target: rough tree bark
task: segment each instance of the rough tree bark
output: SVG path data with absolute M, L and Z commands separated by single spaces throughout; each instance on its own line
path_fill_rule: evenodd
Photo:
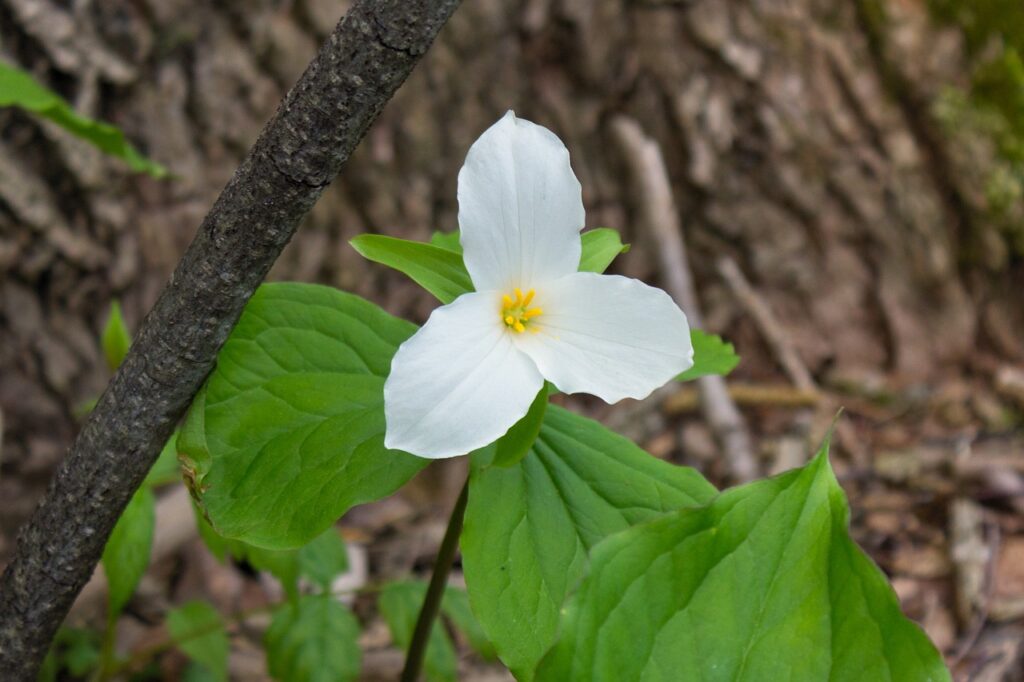
M 203 222 L 196 237 L 143 324 L 125 360 L 85 424 L 30 522 L 19 535 L 16 550 L 0 581 L 0 676 L 11 681 L 33 679 L 54 633 L 98 561 L 113 526 L 210 370 L 216 355 L 247 302 L 324 188 L 330 183 L 375 118 L 424 53 L 456 6 L 458 0 L 368 0 L 354 4 L 283 102 Z

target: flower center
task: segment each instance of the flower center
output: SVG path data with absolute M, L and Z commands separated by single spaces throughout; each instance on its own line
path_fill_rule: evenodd
M 538 307 L 531 308 L 530 305 L 536 293 L 532 288 L 524 295 L 520 288 L 514 288 L 515 299 L 508 295 L 502 297 L 501 319 L 506 326 L 517 333 L 522 333 L 528 329 L 535 334 L 540 330 L 536 327 L 530 325 L 531 320 L 541 315 L 543 311 Z

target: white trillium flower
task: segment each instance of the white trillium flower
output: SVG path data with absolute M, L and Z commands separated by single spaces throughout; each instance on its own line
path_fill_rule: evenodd
M 472 144 L 458 178 L 459 222 L 465 265 L 477 290 L 433 311 L 425 325 L 396 351 L 385 386 L 386 446 L 428 458 L 444 458 L 468 453 L 498 439 L 524 415 L 547 379 L 565 393 L 589 392 L 612 404 L 624 398 L 643 398 L 693 364 L 693 351 L 686 316 L 665 292 L 631 278 L 578 271 L 584 215 L 581 187 L 571 168 L 567 149 L 552 132 L 509 112 Z

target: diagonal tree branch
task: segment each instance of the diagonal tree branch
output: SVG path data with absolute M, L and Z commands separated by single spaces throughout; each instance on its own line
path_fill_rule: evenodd
M 127 357 L 81 431 L 30 522 L 20 532 L 15 555 L 0 579 L 0 678 L 6 682 L 33 681 L 54 633 L 91 573 L 120 514 L 214 364 L 215 357 L 245 305 L 305 215 L 337 173 L 376 116 L 411 71 L 458 4 L 458 0 L 357 0 L 290 92 L 212 208 L 151 312 L 147 315 Z

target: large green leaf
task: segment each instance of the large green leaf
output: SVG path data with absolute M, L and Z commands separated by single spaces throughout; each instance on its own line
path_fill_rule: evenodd
M 692 367 L 676 377 L 676 381 L 689 381 L 703 376 L 714 375 L 726 376 L 738 365 L 740 359 L 731 343 L 726 342 L 719 336 L 692 329 L 691 334 L 691 340 L 694 350 L 694 363 Z
M 708 506 L 677 511 L 617 534 L 593 548 L 589 573 L 569 603 L 561 623 L 561 639 L 537 670 L 537 680 L 651 680 L 760 681 L 764 680 L 918 682 L 950 680 L 940 656 L 921 629 L 902 615 L 896 597 L 882 573 L 848 536 L 848 507 L 827 461 L 827 446 L 808 467 L 722 493 Z
M 274 679 L 286 682 L 344 682 L 357 679 L 361 665 L 361 652 L 358 642 L 360 630 L 358 621 L 346 607 L 330 595 L 313 595 L 304 597 L 283 607 L 276 612 L 264 638 L 269 672 Z
M 380 593 L 378 603 L 379 610 L 389 628 L 395 645 L 406 653 L 410 645 L 418 616 L 427 591 L 426 583 L 415 581 L 390 582 Z M 431 629 L 423 659 L 425 676 L 428 682 L 455 682 L 457 673 L 457 659 L 454 647 L 442 624 L 436 619 Z
M 452 251 L 435 245 L 378 235 L 361 235 L 350 241 L 354 248 L 367 259 L 395 269 L 405 274 L 444 303 L 450 303 L 460 295 L 473 290 L 473 285 L 460 255 Z
M 128 601 L 148 566 L 155 523 L 155 500 L 152 490 L 144 485 L 136 491 L 115 526 L 106 544 L 102 557 L 103 568 L 108 580 L 108 620 L 113 621 Z
M 177 646 L 194 661 L 202 666 L 208 674 L 206 678 L 222 681 L 227 679 L 227 672 L 229 649 L 229 640 L 222 620 L 217 610 L 205 602 L 193 601 L 171 610 L 167 615 L 167 627 Z
M 513 467 L 475 465 L 472 473 L 468 506 L 461 542 L 465 575 L 473 609 L 503 661 L 521 679 L 528 679 L 537 662 L 554 641 L 563 601 L 583 574 L 588 550 L 607 536 L 668 511 L 709 501 L 716 490 L 692 469 L 674 466 L 650 456 L 631 442 L 592 421 L 552 405 L 547 410 L 539 436 L 528 455 Z
M 391 494 L 429 461 L 384 448 L 383 384 L 398 346 L 415 331 L 415 327 L 354 296 L 323 286 L 290 283 L 263 285 L 252 299 L 218 357 L 217 367 L 193 406 L 178 442 L 187 479 L 210 524 L 223 536 L 272 549 L 296 548 L 314 539 L 352 506 Z
M 160 165 L 142 156 L 125 138 L 123 133 L 114 126 L 92 120 L 77 113 L 58 95 L 35 81 L 29 73 L 0 61 L 0 106 L 17 106 L 54 122 L 76 136 L 89 142 L 107 154 L 120 158 L 126 162 L 133 171 L 147 173 L 156 178 L 167 177 L 167 171 Z

